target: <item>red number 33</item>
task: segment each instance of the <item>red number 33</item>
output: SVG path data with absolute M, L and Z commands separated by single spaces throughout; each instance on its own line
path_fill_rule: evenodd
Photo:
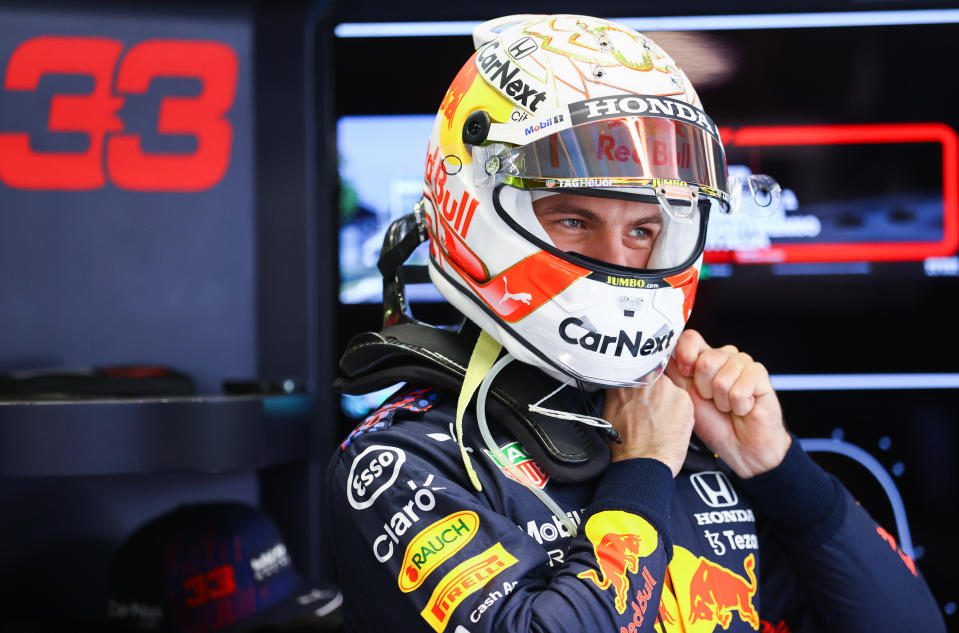
M 190 606 L 198 606 L 219 598 L 230 595 L 237 590 L 233 569 L 229 564 L 214 569 L 204 574 L 199 574 L 184 580 L 183 587 L 185 594 L 185 605 Z
M 37 37 L 23 43 L 14 51 L 8 64 L 4 86 L 8 90 L 36 90 L 40 77 L 50 74 L 74 74 L 91 76 L 94 83 L 91 93 L 83 95 L 55 95 L 51 98 L 48 129 L 53 132 L 82 132 L 90 138 L 85 152 L 40 152 L 32 149 L 26 133 L 0 133 L 0 181 L 13 188 L 40 190 L 94 190 L 107 184 L 103 156 L 112 184 L 126 190 L 195 192 L 207 189 L 220 182 L 228 167 L 232 148 L 233 128 L 225 116 L 234 103 L 238 66 L 234 49 L 220 42 L 154 39 L 135 44 L 124 57 L 116 73 L 116 96 L 109 88 L 124 44 L 114 39 L 81 37 Z M 191 154 L 153 154 L 142 151 L 139 135 L 123 133 L 123 123 L 116 115 L 125 98 L 117 95 L 146 93 L 151 81 L 158 77 L 199 78 L 204 88 L 197 97 L 166 96 L 161 103 L 157 128 L 159 133 L 192 135 L 198 146 Z

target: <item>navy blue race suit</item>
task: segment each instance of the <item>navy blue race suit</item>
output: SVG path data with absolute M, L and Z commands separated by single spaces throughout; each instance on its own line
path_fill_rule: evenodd
M 946 631 L 938 608 L 913 561 L 898 548 L 893 537 L 874 522 L 837 480 L 823 472 L 794 441 L 781 466 L 749 480 L 740 480 L 708 455 L 693 451 L 675 481 L 667 465 L 647 458 L 613 462 L 603 475 L 584 483 L 564 484 L 554 480 L 490 419 L 491 431 L 508 460 L 547 491 L 578 527 L 575 538 L 530 490 L 510 478 L 486 451 L 470 409 L 464 419 L 464 440 L 483 489 L 477 493 L 469 482 L 453 431 L 456 395 L 430 387 L 406 387 L 358 426 L 336 452 L 330 467 L 328 508 L 348 630 L 471 633 L 492 631 L 705 633 L 714 631 L 813 632 Z

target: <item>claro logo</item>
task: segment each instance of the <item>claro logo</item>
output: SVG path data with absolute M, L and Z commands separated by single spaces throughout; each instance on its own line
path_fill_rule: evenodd
M 617 357 L 622 356 L 625 351 L 634 357 L 638 355 L 645 356 L 668 349 L 675 332 L 671 329 L 668 334 L 661 336 L 654 336 L 644 339 L 642 331 L 636 331 L 633 335 L 622 330 L 616 335 L 605 335 L 586 328 L 583 319 L 576 317 L 569 317 L 561 322 L 558 329 L 560 337 L 568 344 L 577 345 L 587 350 L 602 354 L 611 354 Z
M 354 459 L 349 472 L 347 487 L 348 499 L 352 507 L 358 510 L 369 507 L 376 499 L 380 495 L 394 483 L 398 477 L 402 465 L 405 461 L 405 454 L 402 450 L 392 447 L 375 445 L 369 447 Z

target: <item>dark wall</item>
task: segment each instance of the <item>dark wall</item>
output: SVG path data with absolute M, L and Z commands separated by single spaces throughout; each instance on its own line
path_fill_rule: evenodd
M 24 368 L 162 363 L 186 372 L 197 382 L 197 398 L 177 401 L 197 424 L 178 437 L 132 414 L 122 434 L 101 433 L 111 424 L 93 424 L 87 433 L 70 428 L 73 448 L 89 465 L 100 452 L 119 457 L 128 466 L 92 470 L 53 463 L 46 470 L 69 476 L 44 476 L 44 465 L 28 456 L 52 454 L 43 443 L 62 445 L 65 438 L 25 426 L 19 413 L 28 403 L 0 402 L 0 441 L 17 443 L 3 448 L 27 456 L 29 474 L 4 469 L 0 489 L 0 630 L 15 621 L 42 628 L 45 621 L 70 621 L 98 631 L 105 612 L 106 575 L 112 555 L 133 529 L 180 504 L 230 499 L 261 506 L 277 521 L 295 564 L 306 577 L 322 576 L 318 480 L 330 445 L 331 366 L 329 359 L 331 233 L 322 228 L 327 209 L 315 190 L 325 180 L 317 166 L 317 106 L 315 24 L 323 19 L 326 3 L 105 3 L 94 3 L 0 3 L 0 73 L 6 73 L 12 52 L 33 36 L 109 38 L 119 42 L 118 68 L 140 42 L 165 38 L 212 41 L 232 47 L 238 61 L 235 95 L 216 117 L 227 121 L 232 132 L 227 168 L 216 182 L 191 189 L 175 182 L 173 191 L 139 190 L 115 175 L 123 169 L 109 165 L 107 141 L 97 164 L 104 180 L 82 189 L 55 183 L 32 188 L 0 168 L 0 282 L 6 291 L 0 302 L 0 374 Z M 92 146 L 87 133 L 49 132 L 50 100 L 55 93 L 88 93 L 96 82 L 69 69 L 44 75 L 35 90 L 0 89 L 0 133 L 29 132 L 34 151 L 84 152 Z M 168 134 L 159 129 L 163 98 L 198 96 L 204 88 L 198 80 L 155 79 L 143 95 L 128 94 L 117 116 L 127 132 L 140 134 L 144 153 L 188 154 L 199 150 L 197 134 Z M 253 394 L 237 401 L 223 395 L 225 380 L 246 380 Z M 254 399 L 288 381 L 293 395 L 259 403 Z M 119 73 L 106 71 L 103 78 L 106 94 L 121 92 Z M 239 404 L 247 417 L 231 426 L 222 408 Z M 69 403 L 56 403 L 61 420 L 70 420 Z M 204 458 L 225 454 L 229 467 Z M 198 114 L 186 121 L 201 126 L 207 121 Z M 158 170 L 144 170 L 137 177 L 146 178 Z M 162 457 L 150 448 L 164 445 Z

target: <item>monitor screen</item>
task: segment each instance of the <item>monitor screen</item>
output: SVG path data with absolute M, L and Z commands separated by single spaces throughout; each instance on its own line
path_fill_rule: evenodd
M 770 213 L 743 194 L 745 201 L 736 213 L 711 215 L 706 241 L 706 275 L 731 276 L 735 265 L 771 265 L 771 275 L 822 273 L 869 273 L 869 263 L 882 261 L 925 262 L 932 273 L 941 272 L 944 264 L 955 261 L 959 207 L 956 166 L 959 160 L 955 131 L 943 123 L 756 126 L 722 129 L 730 178 L 758 173 L 771 174 L 782 186 L 782 201 Z M 376 264 L 386 227 L 397 218 L 410 212 L 423 193 L 423 163 L 434 114 L 343 115 L 337 123 L 341 192 L 340 259 L 340 300 L 345 303 L 379 303 L 382 291 L 381 277 Z M 441 300 L 434 288 L 411 286 L 411 299 L 421 301 Z M 418 249 L 410 263 L 426 264 L 428 253 L 425 245 Z M 381 147 L 383 130 L 389 130 L 389 150 Z M 827 264 L 823 266 L 781 266 L 800 263 Z
M 688 74 L 704 107 L 720 129 L 731 175 L 768 174 L 781 183 L 783 203 L 771 212 L 745 203 L 737 214 L 711 214 L 695 309 L 689 325 L 711 340 L 758 351 L 773 373 L 954 372 L 950 359 L 959 354 L 959 339 L 951 336 L 953 316 L 947 307 L 959 289 L 959 153 L 957 87 L 949 78 L 959 72 L 959 47 L 954 24 L 909 24 L 829 26 L 823 17 L 822 26 L 795 28 L 726 28 L 719 30 L 646 30 Z M 468 29 L 461 35 L 413 37 L 337 37 L 336 111 L 342 187 L 340 238 L 340 300 L 352 325 L 362 313 L 367 329 L 376 323 L 382 285 L 375 265 L 384 231 L 392 219 L 410 211 L 422 192 L 426 147 L 435 113 L 454 76 L 473 51 Z M 382 59 L 399 51 L 405 60 L 429 60 L 415 76 L 398 71 L 380 76 L 379 99 L 356 99 L 367 87 L 351 65 L 357 58 Z M 442 304 L 431 285 L 409 287 L 414 312 L 433 316 Z M 422 264 L 428 255 L 423 248 L 413 259 Z
M 339 229 L 340 300 L 344 303 L 379 303 L 382 298 L 381 276 L 376 265 L 385 232 L 392 221 L 410 212 L 423 193 L 423 166 L 434 115 L 389 115 L 345 116 L 338 119 L 337 126 L 341 196 L 341 221 Z M 441 297 L 432 286 L 414 285 L 409 287 L 413 300 L 438 301 Z M 426 264 L 428 256 L 427 245 L 423 244 L 408 263 Z M 384 130 L 389 139 L 389 148 L 383 147 Z

